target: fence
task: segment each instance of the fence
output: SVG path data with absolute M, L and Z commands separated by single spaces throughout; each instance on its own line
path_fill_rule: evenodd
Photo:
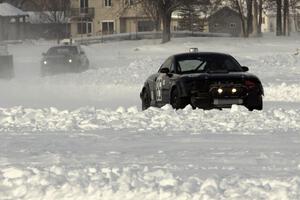
M 115 41 L 130 40 L 151 39 L 158 39 L 162 38 L 162 32 L 138 32 L 134 33 L 126 33 L 107 35 L 90 37 L 78 38 L 73 38 L 73 39 L 76 43 L 85 44 L 91 44 L 100 43 L 108 41 Z M 176 32 L 172 32 L 172 37 L 176 38 L 187 37 L 231 37 L 231 35 L 230 34 L 216 33 L 193 32 L 189 31 L 178 31 Z

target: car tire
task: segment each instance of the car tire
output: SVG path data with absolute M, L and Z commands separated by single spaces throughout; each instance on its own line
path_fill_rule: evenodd
M 247 107 L 249 111 L 258 110 L 263 110 L 263 101 L 262 94 L 261 96 L 260 94 L 255 96 L 253 95 L 248 97 L 247 103 L 246 107 Z
M 144 110 L 148 109 L 151 105 L 151 94 L 149 86 L 148 85 L 143 89 L 141 97 L 142 103 L 142 110 Z
M 188 99 L 186 98 L 180 97 L 177 88 L 174 88 L 171 93 L 170 103 L 173 108 L 176 109 L 182 109 L 186 107 L 189 103 Z

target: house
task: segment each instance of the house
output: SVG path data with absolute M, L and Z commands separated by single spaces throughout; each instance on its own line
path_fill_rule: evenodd
M 68 19 L 64 11 L 60 11 L 58 7 L 57 10 L 49 8 L 41 8 L 38 1 L 30 1 L 8 0 L 0 0 L 0 1 L 5 2 L 1 5 L 10 5 L 10 8 L 5 7 L 1 9 L 11 14 L 12 15 L 16 12 L 22 24 L 19 25 L 21 30 L 21 36 L 19 39 L 27 38 L 28 39 L 39 39 L 37 38 L 53 39 L 69 37 L 69 24 Z M 14 36 L 15 30 L 11 30 L 17 28 L 13 28 L 18 22 L 17 20 L 13 19 L 14 17 L 11 18 L 11 23 L 6 23 L 4 26 L 6 30 L 6 35 L 8 35 L 8 39 L 14 39 L 19 37 Z M 4 31 L 1 27 L 0 31 Z M 50 9 L 48 11 L 43 9 Z M 27 16 L 23 18 L 24 14 Z M 46 0 L 49 2 L 52 0 Z M 22 13 L 20 16 L 20 11 Z
M 70 26 L 71 32 L 71 37 L 77 37 L 92 36 L 109 34 L 118 33 L 126 33 L 135 32 L 150 31 L 154 30 L 154 24 L 141 8 L 140 5 L 133 4 L 133 0 L 71 0 Z
M 26 19 L 28 15 L 27 13 L 7 3 L 0 3 L 0 41 L 3 40 L 16 40 L 21 39 L 25 37 L 26 29 Z
M 233 36 L 237 37 L 242 35 L 242 23 L 238 12 L 228 7 L 223 7 L 211 15 L 208 19 L 209 32 L 216 33 L 225 33 L 230 34 Z
M 135 3 L 134 4 L 135 0 L 71 0 L 71 11 L 69 15 L 70 17 L 70 32 L 72 37 L 78 37 L 95 36 L 111 34 L 118 33 L 127 33 L 146 32 L 155 30 L 155 25 L 151 19 L 147 15 L 139 3 Z M 172 31 L 176 31 L 178 28 L 178 17 L 175 13 L 172 17 L 171 28 Z
M 276 18 L 276 12 L 272 11 L 264 11 L 262 17 L 263 15 L 262 22 L 262 32 L 276 32 L 276 23 L 277 25 Z M 300 23 L 300 17 L 298 12 L 293 12 L 291 9 L 289 16 L 289 20 L 290 26 L 289 24 L 290 30 L 290 32 L 294 32 L 299 31 Z

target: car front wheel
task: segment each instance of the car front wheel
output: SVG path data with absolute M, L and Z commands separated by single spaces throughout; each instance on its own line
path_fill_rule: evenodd
M 186 107 L 189 103 L 188 99 L 186 98 L 180 97 L 179 94 L 178 90 L 175 87 L 172 91 L 171 96 L 170 103 L 174 109 L 182 109 Z
M 146 86 L 143 90 L 141 95 L 142 105 L 142 110 L 145 110 L 149 108 L 151 104 L 151 97 L 150 90 L 149 86 Z
M 247 107 L 249 111 L 258 110 L 262 110 L 263 108 L 263 100 L 262 95 L 250 95 L 247 100 L 247 102 L 246 107 Z

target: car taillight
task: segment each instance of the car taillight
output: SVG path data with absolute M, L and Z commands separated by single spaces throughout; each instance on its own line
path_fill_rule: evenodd
M 245 83 L 246 87 L 250 89 L 255 87 L 256 86 L 255 82 L 248 80 L 246 80 Z

